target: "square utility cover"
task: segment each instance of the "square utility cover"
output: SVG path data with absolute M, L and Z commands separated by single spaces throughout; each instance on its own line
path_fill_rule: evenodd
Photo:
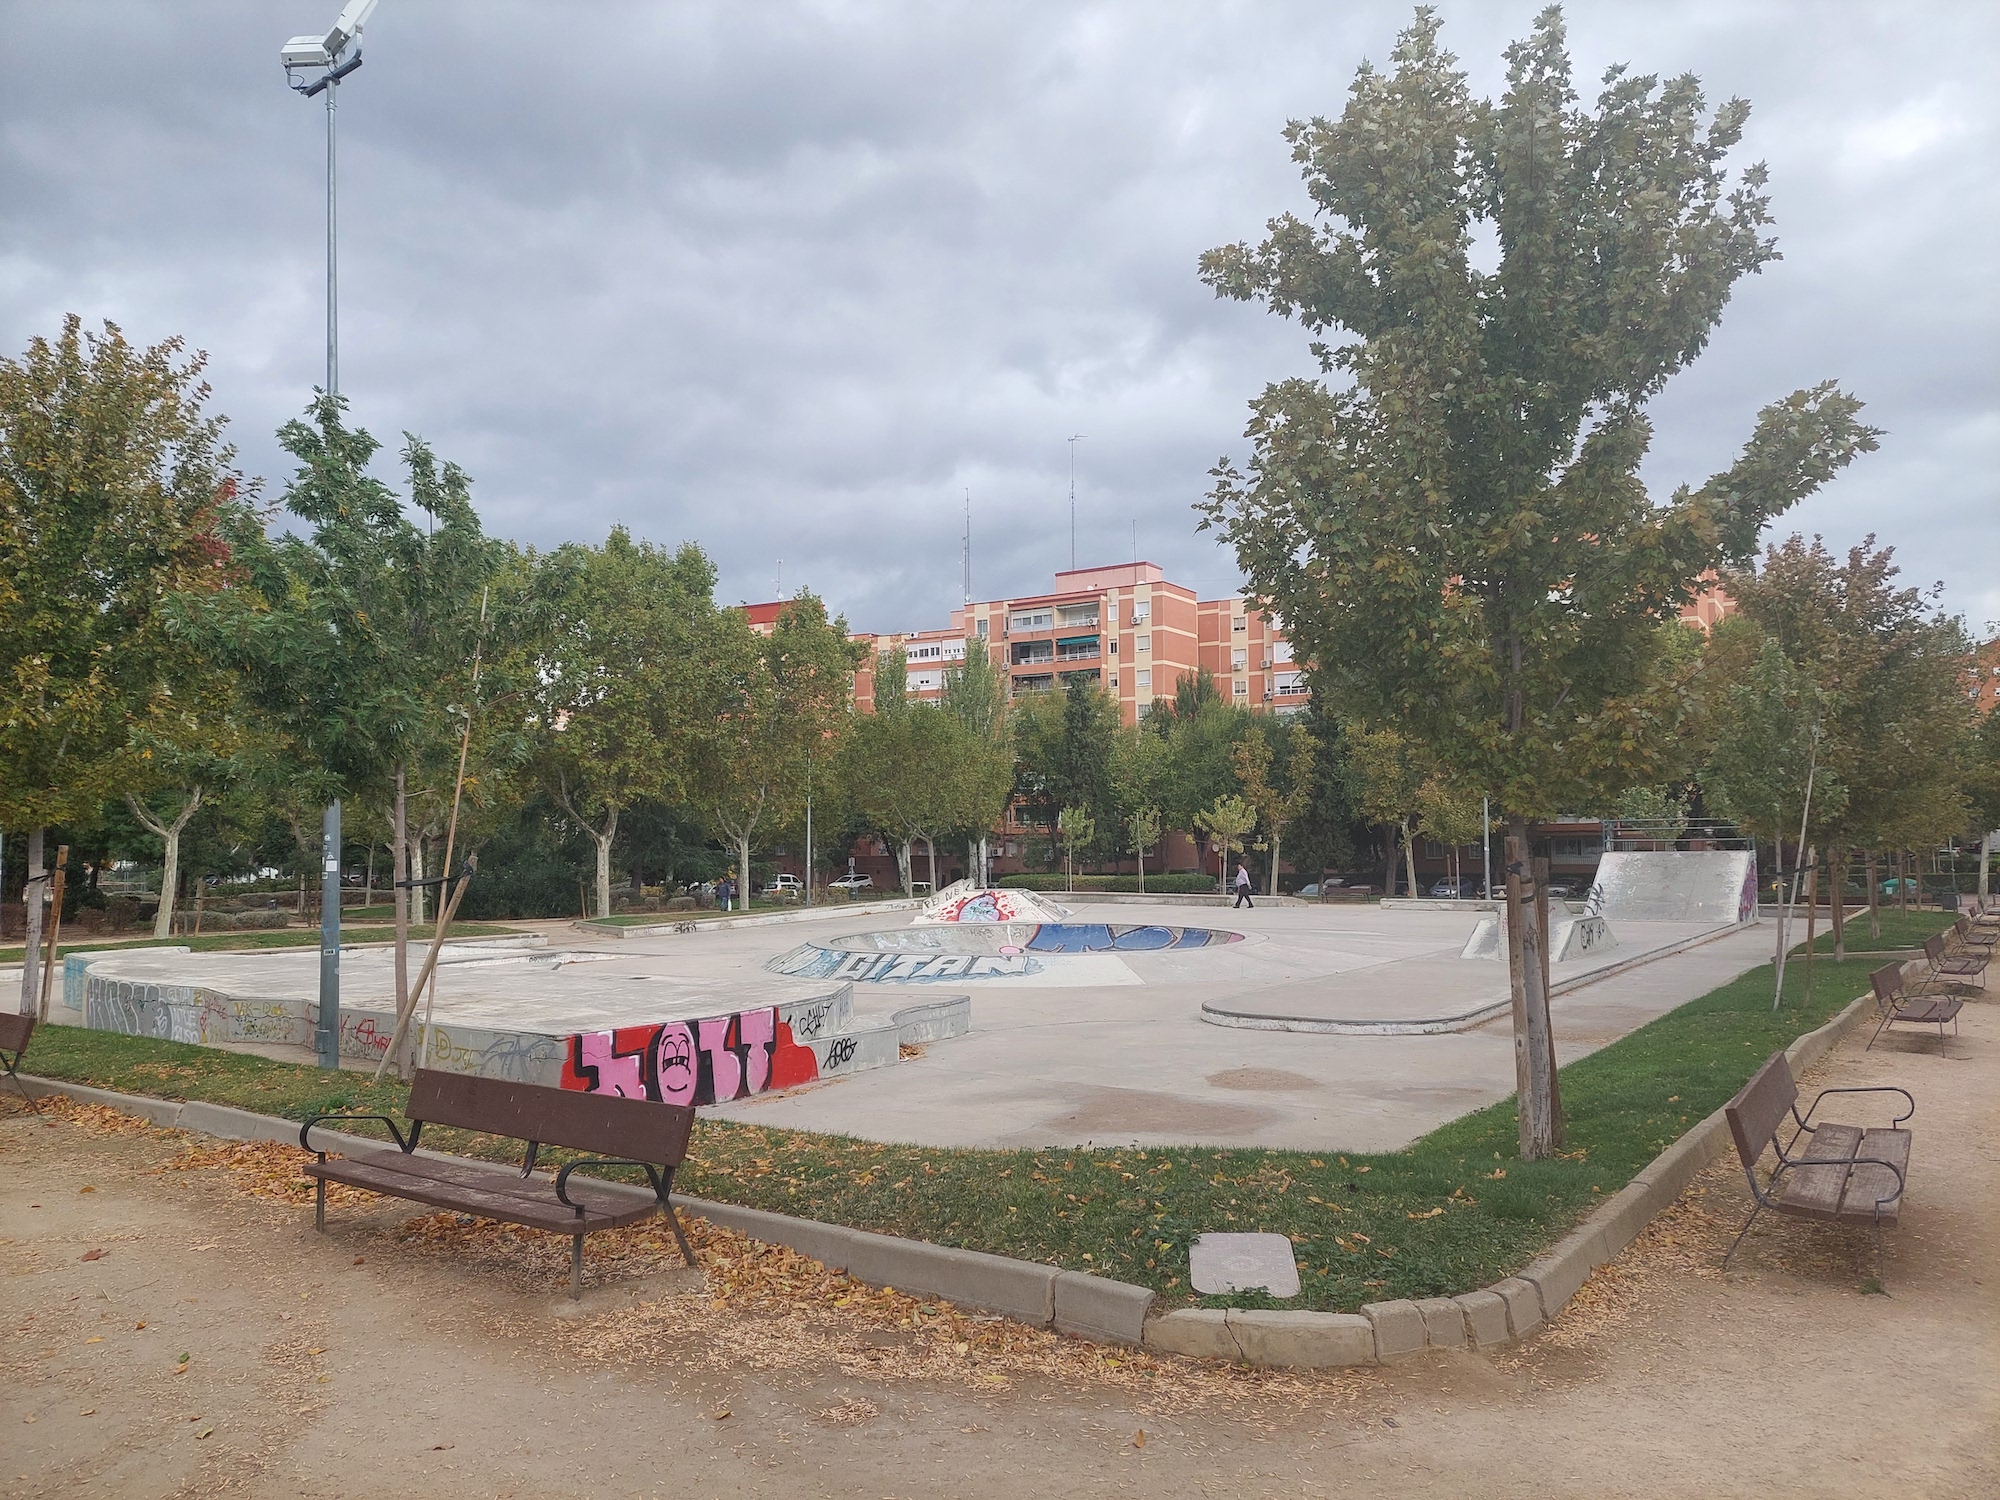
M 1195 1291 L 1207 1294 L 1262 1290 L 1282 1299 L 1299 1295 L 1300 1282 L 1291 1241 L 1284 1235 L 1268 1233 L 1208 1233 L 1197 1237 L 1190 1248 L 1190 1278 Z

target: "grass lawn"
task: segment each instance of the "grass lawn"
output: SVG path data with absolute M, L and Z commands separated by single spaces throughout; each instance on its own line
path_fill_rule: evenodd
M 1532 1164 L 1517 1160 L 1512 1099 L 1445 1124 L 1402 1152 L 1367 1155 L 1247 1149 L 939 1150 L 702 1119 L 678 1187 L 691 1194 L 1080 1269 L 1155 1287 L 1167 1303 L 1269 1305 L 1261 1295 L 1198 1299 L 1187 1288 L 1187 1243 L 1208 1229 L 1288 1233 L 1300 1259 L 1303 1295 L 1283 1305 L 1340 1311 L 1385 1298 L 1457 1294 L 1514 1273 L 1699 1119 L 1723 1104 L 1770 1053 L 1828 1019 L 1866 986 L 1867 961 L 1815 964 L 1813 1000 L 1804 1002 L 1803 967 L 1788 966 L 1786 1005 L 1772 1012 L 1770 967 L 1756 969 L 1561 1070 L 1569 1143 L 1560 1158 Z M 205 1048 L 63 1027 L 37 1032 L 29 1066 L 33 1072 L 125 1091 L 219 1102 L 295 1119 L 324 1108 L 400 1109 L 402 1087 Z M 519 1153 L 507 1143 L 441 1131 L 425 1144 L 503 1158 Z
M 1925 939 L 1955 923 L 1959 914 L 1932 910 L 1903 912 L 1886 905 L 1880 911 L 1881 938 L 1872 938 L 1865 908 L 1847 915 L 1845 932 L 1848 953 L 1898 951 L 1920 949 Z M 1829 911 L 1822 908 L 1816 925 L 1813 950 L 1816 955 L 1830 954 L 1833 950 Z M 1791 933 L 1798 939 L 1791 952 L 1802 955 L 1805 950 L 1805 912 L 1801 907 L 1794 915 Z
M 157 946 L 185 947 L 196 952 L 239 951 L 319 946 L 320 936 L 318 927 L 219 932 L 157 940 L 150 937 L 58 943 L 58 957 L 73 953 L 117 951 Z M 393 942 L 393 927 L 356 925 L 350 922 L 343 924 L 343 947 Z M 453 938 L 508 935 L 521 930 L 501 924 L 459 922 L 451 925 L 446 936 Z M 25 955 L 22 944 L 0 947 L 0 963 L 20 963 Z M 427 941 L 433 929 L 429 926 L 411 930 L 412 941 Z

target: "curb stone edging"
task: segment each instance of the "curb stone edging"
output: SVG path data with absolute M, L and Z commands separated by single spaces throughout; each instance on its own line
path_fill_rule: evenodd
M 1081 1272 L 792 1217 L 767 1211 L 676 1196 L 689 1211 L 767 1243 L 784 1245 L 864 1282 L 939 1297 L 1101 1343 L 1140 1345 L 1153 1351 L 1278 1368 L 1323 1368 L 1381 1364 L 1442 1347 L 1487 1346 L 1528 1337 L 1559 1313 L 1596 1267 L 1616 1257 L 1729 1143 L 1720 1109 L 1694 1125 L 1572 1231 L 1517 1275 L 1456 1297 L 1369 1303 L 1357 1313 L 1180 1308 L 1154 1314 L 1152 1290 Z M 85 1102 L 107 1105 L 163 1125 L 239 1140 L 297 1141 L 298 1123 L 206 1102 L 160 1100 L 25 1074 L 23 1082 Z M 1870 999 L 1864 995 L 1785 1049 L 1795 1073 L 1818 1062 L 1863 1018 Z M 331 1134 L 315 1139 L 334 1151 L 376 1146 L 381 1143 Z
M 1529 1337 L 1558 1314 L 1597 1267 L 1615 1258 L 1682 1192 L 1698 1172 L 1730 1149 L 1726 1120 L 1719 1109 L 1694 1125 L 1558 1242 L 1521 1271 L 1485 1289 L 1453 1297 L 1368 1303 L 1357 1315 L 1302 1312 L 1271 1314 L 1179 1309 L 1154 1317 L 1146 1326 L 1145 1346 L 1159 1351 L 1285 1367 L 1305 1368 L 1389 1363 L 1434 1348 L 1490 1345 Z M 1862 996 L 1784 1050 L 1794 1073 L 1814 1065 L 1865 1018 L 1870 997 Z M 1284 1336 L 1256 1339 L 1243 1336 L 1251 1318 L 1283 1318 Z M 1372 1340 L 1356 1341 L 1352 1327 L 1357 1322 L 1372 1327 Z

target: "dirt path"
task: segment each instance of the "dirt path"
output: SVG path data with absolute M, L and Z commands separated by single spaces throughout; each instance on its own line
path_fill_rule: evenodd
M 1820 1068 L 1816 1085 L 1900 1081 L 1919 1098 L 1909 1209 L 1889 1248 L 1886 1298 L 1861 1290 L 1873 1267 L 1868 1238 L 1785 1221 L 1759 1228 L 1726 1277 L 1715 1266 L 1748 1201 L 1732 1159 L 1712 1170 L 1544 1335 L 1525 1347 L 1324 1376 L 1250 1373 L 1096 1347 L 856 1286 L 800 1258 L 711 1231 L 700 1236 L 706 1276 L 677 1270 L 669 1242 L 644 1229 L 592 1240 L 592 1288 L 578 1309 L 562 1297 L 567 1245 L 358 1199 L 335 1202 L 328 1236 L 315 1235 L 285 1147 L 229 1147 L 70 1105 L 0 1121 L 0 1491 L 19 1496 L 729 1496 L 1314 1495 L 1990 1497 L 2000 1485 L 2000 1103 L 2000 1000 L 1975 1002 L 1948 1059 L 1912 1034 L 1863 1053 L 1857 1037 Z

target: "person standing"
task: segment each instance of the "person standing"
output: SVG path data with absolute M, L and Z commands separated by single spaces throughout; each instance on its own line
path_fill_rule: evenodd
M 1239 909 L 1248 906 L 1254 908 L 1254 903 L 1251 898 L 1252 883 L 1251 878 L 1243 862 L 1239 860 L 1234 880 L 1237 900 L 1234 908 Z
M 720 899 L 723 911 L 727 913 L 733 910 L 733 898 L 735 891 L 735 882 L 732 876 L 726 876 L 718 883 L 717 894 Z

